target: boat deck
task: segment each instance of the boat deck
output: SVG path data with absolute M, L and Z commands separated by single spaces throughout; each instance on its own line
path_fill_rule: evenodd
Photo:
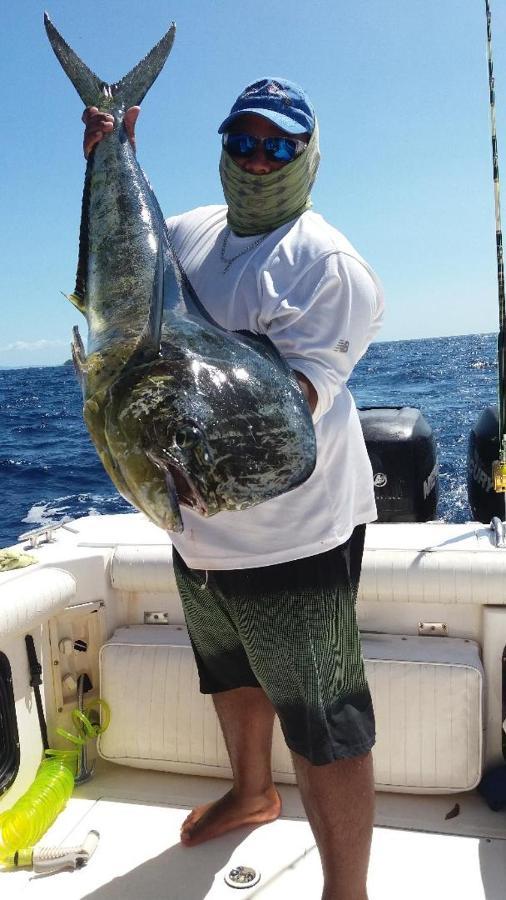
M 320 900 L 323 878 L 313 837 L 304 815 L 297 789 L 289 785 L 280 785 L 284 813 L 278 821 L 255 829 L 245 828 L 191 849 L 179 844 L 179 827 L 192 806 L 220 796 L 229 788 L 229 782 L 218 779 L 150 772 L 122 767 L 99 761 L 94 779 L 76 789 L 72 800 L 42 841 L 43 846 L 79 844 L 91 828 L 101 833 L 98 848 L 86 868 L 43 877 L 24 870 L 0 874 L 0 897 L 65 900 L 71 896 L 101 900 L 230 900 L 238 894 L 225 883 L 225 875 L 236 865 L 250 866 L 260 873 L 260 881 L 239 895 L 267 900 Z M 475 900 L 504 900 L 506 879 L 506 814 L 490 812 L 477 794 L 426 796 L 379 793 L 369 876 L 369 900 Z
M 45 847 L 80 846 L 90 830 L 99 831 L 100 843 L 86 868 L 42 877 L 26 870 L 0 873 L 1 900 L 66 900 L 70 897 L 100 900 L 225 900 L 240 896 L 269 900 L 321 900 L 322 877 L 318 854 L 295 786 L 280 784 L 284 814 L 275 822 L 256 829 L 241 829 L 192 849 L 179 843 L 180 826 L 190 808 L 223 795 L 231 782 L 203 775 L 167 774 L 98 761 L 95 776 L 76 790 L 69 804 L 40 843 Z M 69 635 L 89 641 L 87 668 L 95 685 L 100 683 L 98 653 L 117 627 L 143 624 L 147 611 L 163 611 L 172 625 L 182 623 L 181 612 L 171 572 L 168 538 L 138 515 L 85 518 L 59 530 L 55 540 L 34 550 L 40 566 L 1 575 L 3 625 L 1 646 L 13 666 L 22 763 L 13 800 L 31 785 L 40 757 L 39 727 L 32 697 L 23 635 L 41 630 L 39 654 L 48 675 L 55 663 L 71 672 L 69 661 L 58 654 L 59 640 Z M 506 642 L 506 556 L 491 542 L 490 529 L 473 522 L 462 526 L 430 523 L 408 526 L 380 525 L 369 528 L 358 611 L 363 632 L 417 637 L 420 623 L 444 623 L 450 637 L 477 643 L 483 654 L 485 715 L 478 704 L 474 712 L 485 741 L 474 762 L 481 771 L 501 763 L 503 726 L 501 660 Z M 369 900 L 506 900 L 506 812 L 492 813 L 477 792 L 447 795 L 378 793 L 369 880 Z M 44 679 L 50 741 L 57 726 L 69 727 L 69 710 L 75 700 L 62 704 L 63 675 Z M 424 769 L 416 752 L 409 757 L 412 774 L 420 772 L 420 783 L 451 785 L 459 754 L 440 746 L 440 758 L 449 762 L 449 779 L 440 780 L 437 768 Z M 258 882 L 239 893 L 224 878 L 237 865 L 251 866 L 260 876 Z M 429 704 L 429 727 L 444 723 L 448 711 Z M 127 711 L 127 723 L 136 722 L 149 691 Z M 392 764 L 398 761 L 397 733 L 391 734 Z M 8 795 L 0 799 L 0 810 L 11 806 Z M 72 660 L 73 672 L 82 671 L 83 661 Z M 413 706 L 410 721 L 423 721 Z M 197 765 L 190 754 L 180 766 Z M 456 709 L 466 710 L 467 694 Z M 166 719 L 175 728 L 173 710 Z M 400 784 L 393 774 L 386 783 Z M 182 680 L 181 697 L 189 686 Z M 214 766 L 213 757 L 201 764 Z

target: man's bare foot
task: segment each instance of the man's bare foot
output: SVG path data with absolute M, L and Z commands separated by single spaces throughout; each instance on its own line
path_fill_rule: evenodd
M 279 816 L 281 809 L 281 799 L 273 785 L 263 794 L 256 797 L 241 798 L 236 795 L 233 789 L 216 801 L 196 808 L 188 816 L 181 827 L 181 842 L 186 846 L 193 846 L 223 834 L 238 827 L 262 824 L 273 821 Z

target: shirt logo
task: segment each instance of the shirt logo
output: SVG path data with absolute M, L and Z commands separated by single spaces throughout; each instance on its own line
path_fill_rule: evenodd
M 338 352 L 347 353 L 349 349 L 349 341 L 347 340 L 339 340 L 336 345 L 335 347 L 335 351 Z

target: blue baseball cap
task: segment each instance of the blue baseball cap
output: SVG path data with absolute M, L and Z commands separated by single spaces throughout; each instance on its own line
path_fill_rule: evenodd
M 253 113 L 268 119 L 284 131 L 291 134 L 306 132 L 312 134 L 315 124 L 315 113 L 311 101 L 301 87 L 294 83 L 282 78 L 263 78 L 247 86 L 239 96 L 233 105 L 229 114 L 219 127 L 218 133 L 222 134 L 240 116 L 246 113 Z

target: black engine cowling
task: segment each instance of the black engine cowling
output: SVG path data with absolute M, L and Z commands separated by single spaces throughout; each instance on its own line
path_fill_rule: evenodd
M 499 449 L 498 407 L 490 405 L 486 407 L 471 430 L 469 437 L 467 462 L 468 466 L 467 477 L 468 499 L 474 520 L 488 524 L 494 516 L 498 516 L 501 520 L 505 518 L 505 494 L 497 493 L 493 490 L 492 471 L 492 463 L 498 459 Z
M 431 428 L 419 409 L 411 407 L 375 407 L 358 409 L 366 444 L 374 475 L 374 486 L 379 522 L 422 522 L 435 519 L 438 499 L 438 463 L 435 443 Z

